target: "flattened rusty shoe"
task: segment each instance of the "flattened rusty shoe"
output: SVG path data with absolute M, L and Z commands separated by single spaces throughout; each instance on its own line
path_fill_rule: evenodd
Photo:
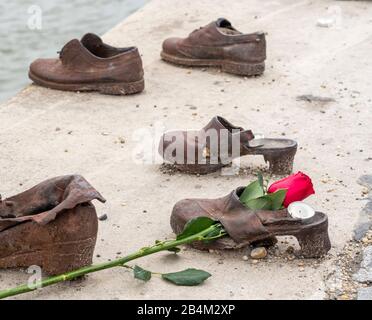
M 294 159 L 297 149 L 297 144 L 294 140 L 286 139 L 255 139 L 254 135 L 251 130 L 246 130 L 241 127 L 235 126 L 221 116 L 215 116 L 203 129 L 191 131 L 173 131 L 167 132 L 163 135 L 159 144 L 159 153 L 167 162 L 172 164 L 181 171 L 194 174 L 205 174 L 214 172 L 231 163 L 233 159 L 248 155 L 263 155 L 266 162 L 269 162 L 271 172 L 277 174 L 288 174 L 292 172 Z
M 237 75 L 248 76 L 260 75 L 264 72 L 266 55 L 266 42 L 264 33 L 260 32 L 249 34 L 244 34 L 235 29 L 228 20 L 221 18 L 195 31 L 186 38 L 169 38 L 164 41 L 161 56 L 163 60 L 182 66 L 197 67 L 219 67 L 223 71 Z
M 259 241 L 264 241 L 268 239 L 272 239 L 276 236 L 292 236 L 296 237 L 301 248 L 300 254 L 306 258 L 317 258 L 323 256 L 330 250 L 331 246 L 328 234 L 328 218 L 324 213 L 318 212 L 312 218 L 306 219 L 298 219 L 292 218 L 286 210 L 272 211 L 268 211 L 260 210 L 254 211 L 247 208 L 240 202 L 239 198 L 245 188 L 241 187 L 233 191 L 228 195 L 224 197 L 216 199 L 187 199 L 179 201 L 174 207 L 172 213 L 170 221 L 171 226 L 174 232 L 178 234 L 182 232 L 186 223 L 192 219 L 197 217 L 204 216 L 220 222 L 228 233 L 229 237 L 222 238 L 207 244 L 196 242 L 192 245 L 198 249 L 236 249 L 241 248 Z
M 80 41 L 76 39 L 72 40 L 65 45 L 61 51 L 59 58 L 53 59 L 38 59 L 30 65 L 29 78 L 37 84 L 48 88 L 71 91 L 97 91 L 104 94 L 123 95 L 138 93 L 144 90 L 144 85 L 142 61 L 138 49 L 134 47 L 122 48 L 116 48 L 103 43 L 101 39 L 96 35 L 92 34 L 86 34 Z
M 95 208 L 91 202 L 94 198 L 104 203 L 106 201 L 82 176 L 63 176 L 48 180 L 20 194 L 0 201 L 0 268 L 28 267 L 32 265 L 40 266 L 45 273 L 52 275 L 68 272 L 91 264 L 96 241 L 98 226 L 98 221 Z

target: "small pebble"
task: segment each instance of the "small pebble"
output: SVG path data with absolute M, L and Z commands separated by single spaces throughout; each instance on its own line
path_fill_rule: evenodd
M 266 248 L 262 247 L 257 247 L 259 248 L 256 248 L 252 250 L 250 256 L 251 254 L 251 258 L 256 259 L 262 259 L 266 257 L 267 256 L 267 252 Z
M 99 217 L 97 218 L 101 221 L 103 221 L 107 220 L 108 217 L 107 214 L 104 214 Z
M 289 257 L 288 255 L 288 260 L 291 261 L 295 260 L 296 257 L 294 255 L 290 255 Z

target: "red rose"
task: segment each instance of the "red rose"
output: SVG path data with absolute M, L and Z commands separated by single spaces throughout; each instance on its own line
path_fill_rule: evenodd
M 293 202 L 297 201 L 301 201 L 311 195 L 315 193 L 311 179 L 305 174 L 301 172 L 297 173 L 285 178 L 272 184 L 268 189 L 268 193 L 273 193 L 281 189 L 286 189 L 287 193 L 283 204 L 286 208 Z

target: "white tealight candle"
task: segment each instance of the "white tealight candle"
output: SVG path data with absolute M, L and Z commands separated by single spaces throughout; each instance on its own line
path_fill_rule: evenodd
M 254 133 L 255 139 L 264 139 L 265 137 L 263 133 Z
M 298 201 L 299 202 L 294 202 L 289 205 L 287 209 L 289 213 L 293 218 L 306 219 L 313 217 L 315 214 L 315 210 L 304 202 Z

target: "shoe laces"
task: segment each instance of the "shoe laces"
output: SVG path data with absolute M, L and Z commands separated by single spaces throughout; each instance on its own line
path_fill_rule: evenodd
M 201 27 L 200 27 L 196 29 L 191 33 L 193 33 L 197 32 L 203 29 L 205 27 L 203 26 Z

